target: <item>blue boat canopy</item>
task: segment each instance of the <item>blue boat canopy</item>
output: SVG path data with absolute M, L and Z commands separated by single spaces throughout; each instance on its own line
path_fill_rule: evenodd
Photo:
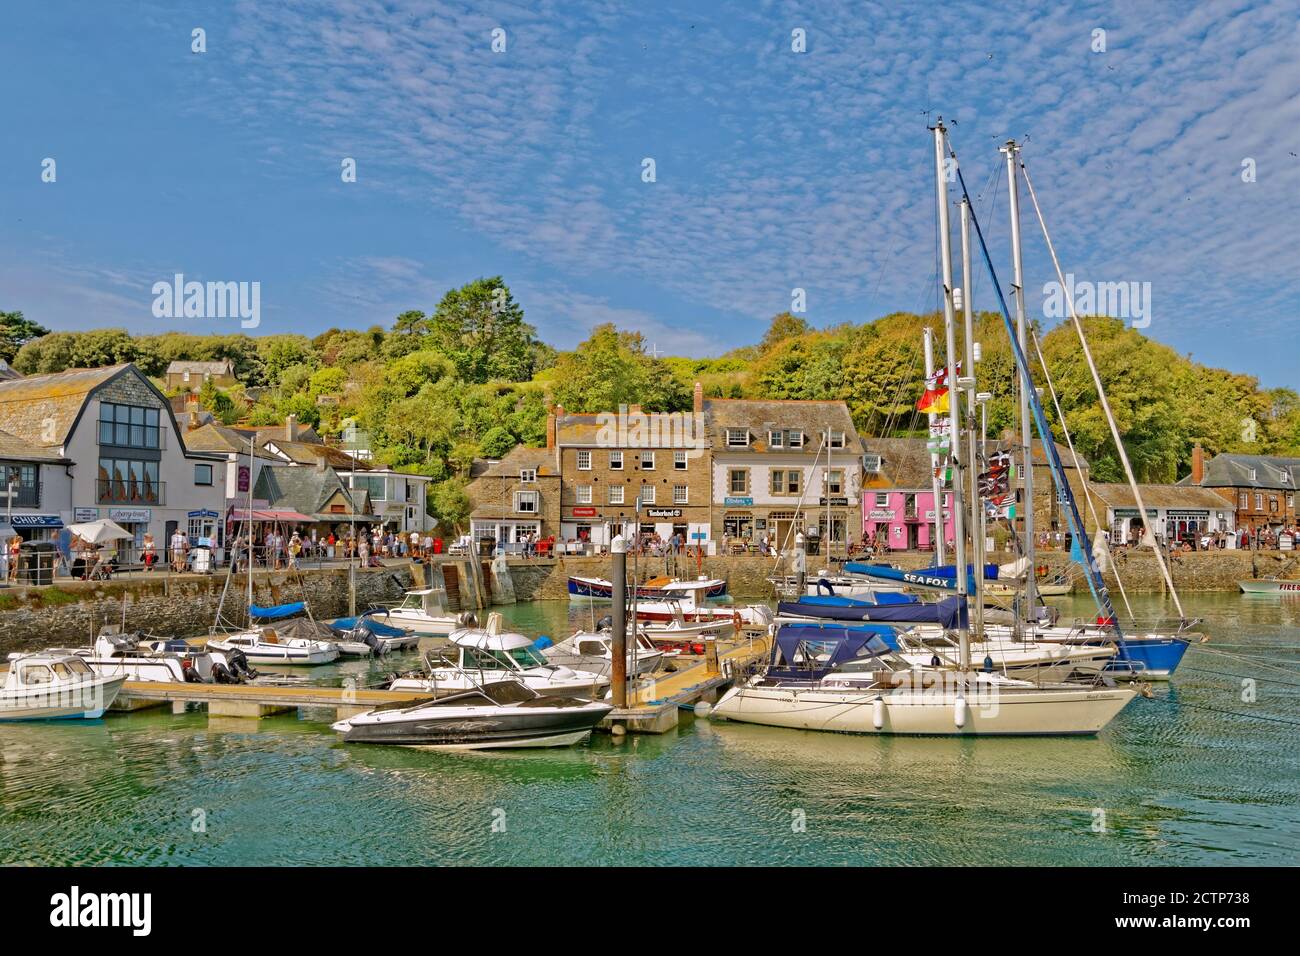
M 778 628 L 770 667 L 766 676 L 780 680 L 818 680 L 831 670 L 847 662 L 886 655 L 892 650 L 874 629 L 785 625 Z
M 250 606 L 249 611 L 251 617 L 264 620 L 284 617 L 303 612 L 305 608 L 305 601 L 292 603 L 269 607 L 263 607 L 255 605 Z

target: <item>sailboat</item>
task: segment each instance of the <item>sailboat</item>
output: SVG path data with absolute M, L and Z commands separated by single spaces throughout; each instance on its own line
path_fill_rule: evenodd
M 764 671 L 730 689 L 713 709 L 715 714 L 734 720 L 785 727 L 846 732 L 931 735 L 1096 734 L 1137 695 L 1133 687 L 1117 687 L 1097 679 L 1090 683 L 1049 683 L 1018 680 L 991 669 L 982 673 L 971 668 L 971 634 L 966 612 L 968 587 L 963 471 L 975 458 L 973 433 L 964 447 L 957 392 L 967 392 L 968 410 L 973 416 L 975 387 L 970 296 L 964 298 L 967 378 L 957 378 L 954 290 L 946 171 L 948 157 L 961 177 L 941 119 L 933 126 L 948 387 L 955 394 L 948 420 L 948 451 L 951 456 L 954 539 L 955 596 L 941 603 L 951 620 L 934 621 L 957 632 L 957 668 L 931 668 L 903 659 L 876 634 L 847 628 L 831 639 L 788 626 L 776 628 L 772 658 Z M 1037 399 L 1022 343 L 1017 337 L 962 179 L 963 278 L 968 292 L 971 284 L 969 225 L 974 224 L 998 296 L 1017 365 L 1022 396 L 1034 411 L 1034 421 L 1055 473 L 1061 470 L 1050 431 Z M 851 609 L 871 620 L 921 618 L 927 605 L 901 604 Z M 976 634 L 983 637 L 982 574 L 975 573 Z M 1111 610 L 1099 570 L 1090 563 L 1090 585 L 1107 611 Z M 1072 527 L 1083 527 L 1069 492 L 1064 495 Z M 1033 581 L 1029 575 L 1025 586 L 1032 607 Z M 981 564 L 980 547 L 976 533 L 975 565 Z M 970 497 L 979 512 L 977 491 Z

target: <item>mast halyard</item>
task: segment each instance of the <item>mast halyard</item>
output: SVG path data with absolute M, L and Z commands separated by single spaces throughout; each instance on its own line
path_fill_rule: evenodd
M 962 301 L 964 336 L 965 383 L 967 424 L 967 465 L 970 481 L 971 535 L 975 585 L 974 630 L 977 640 L 984 640 L 984 538 L 982 532 L 982 520 L 983 506 L 979 488 L 980 469 L 976 446 L 976 389 L 972 298 L 973 278 L 969 230 L 970 216 L 969 198 L 963 196 L 960 203 L 960 233 L 963 282 Z M 953 401 L 953 412 L 957 411 L 957 403 Z
M 970 670 L 970 636 L 965 614 L 966 608 L 968 569 L 965 544 L 965 518 L 963 501 L 959 396 L 957 396 L 955 312 L 953 304 L 953 274 L 945 156 L 946 130 L 940 117 L 934 128 L 938 217 L 945 326 L 946 361 L 949 404 L 950 459 L 952 472 L 952 499 L 953 503 L 955 579 L 962 612 L 959 622 L 960 670 L 963 674 Z M 936 503 L 936 511 L 942 512 L 942 501 Z
M 939 477 L 940 457 L 937 452 L 932 451 L 930 455 L 931 465 L 931 484 L 934 513 L 932 536 L 936 565 L 944 565 L 946 547 L 944 532 L 943 504 L 941 482 Z M 932 380 L 934 373 L 933 329 L 927 325 L 923 330 L 923 346 L 926 382 Z M 932 443 L 936 413 L 930 410 L 927 414 L 930 438 Z
M 1023 451 L 1022 458 L 1024 553 L 1028 563 L 1025 588 L 1025 613 L 1029 621 L 1035 620 L 1038 601 L 1036 583 L 1036 552 L 1034 516 L 1032 442 L 1033 427 L 1031 423 L 1029 386 L 1019 379 L 1019 413 Z M 1019 147 L 1015 140 L 1010 140 L 999 150 L 1005 154 L 1007 161 L 1013 278 L 1012 287 L 1016 313 L 1016 336 L 1021 352 L 1028 355 L 1028 341 L 1026 329 L 1018 188 L 1016 163 Z

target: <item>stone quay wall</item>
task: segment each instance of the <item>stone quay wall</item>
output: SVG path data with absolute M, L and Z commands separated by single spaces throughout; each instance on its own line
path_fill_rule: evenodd
M 52 586 L 0 588 L 0 661 L 10 652 L 57 646 L 88 646 L 102 624 L 122 624 L 124 607 L 126 629 L 162 636 L 190 636 L 206 633 L 214 621 L 226 578 L 224 574 L 167 576 L 161 574 L 98 582 L 62 580 Z M 267 607 L 301 600 L 305 597 L 315 618 L 324 619 L 346 615 L 349 606 L 348 569 L 343 567 L 302 571 L 303 583 L 283 572 L 258 572 L 254 578 L 254 601 Z M 414 584 L 410 565 L 397 565 L 379 569 L 357 570 L 357 605 L 360 610 L 372 603 L 396 601 Z M 232 620 L 238 622 L 246 597 L 246 577 L 233 578 L 227 601 L 233 612 Z

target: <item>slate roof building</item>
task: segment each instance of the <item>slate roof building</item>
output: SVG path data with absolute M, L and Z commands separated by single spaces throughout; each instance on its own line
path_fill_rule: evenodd
M 1180 481 L 1180 485 L 1192 485 L 1211 490 L 1223 498 L 1234 512 L 1235 528 L 1250 530 L 1252 534 L 1265 528 L 1275 531 L 1296 524 L 1295 490 L 1300 480 L 1300 458 L 1222 453 L 1206 462 L 1201 445 L 1193 448 L 1191 474 Z

